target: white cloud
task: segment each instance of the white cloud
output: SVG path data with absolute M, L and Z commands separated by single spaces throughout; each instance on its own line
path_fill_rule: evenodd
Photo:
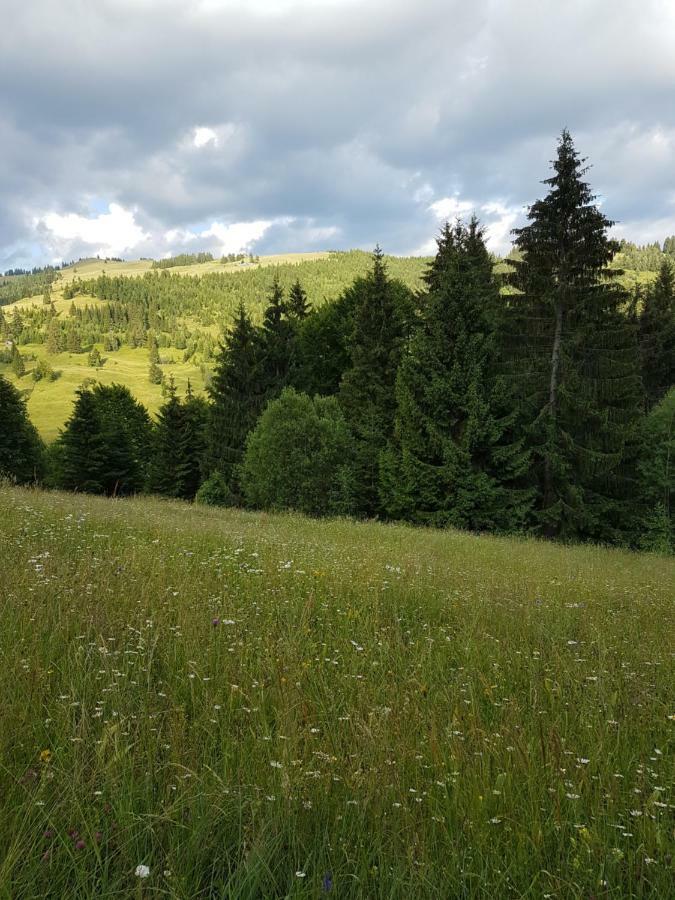
M 193 134 L 193 145 L 197 148 L 201 148 L 210 143 L 214 146 L 218 146 L 218 136 L 212 128 L 201 126 L 199 127 L 195 127 Z
M 454 196 L 442 198 L 430 204 L 429 208 L 439 220 L 444 221 L 463 217 L 467 214 L 475 210 L 475 204 L 470 201 L 461 200 L 456 194 Z
M 497 254 L 506 254 L 509 250 L 512 241 L 511 233 L 521 213 L 520 207 L 510 206 L 501 201 L 497 200 L 480 203 L 462 199 L 456 194 L 449 197 L 442 198 L 429 205 L 428 209 L 442 222 L 458 218 L 465 219 L 474 212 L 485 229 L 485 239 L 488 249 Z M 429 241 L 417 252 L 428 253 L 435 253 L 435 242 Z
M 90 246 L 93 253 L 103 256 L 119 256 L 124 255 L 150 237 L 136 222 L 134 210 L 127 209 L 116 203 L 110 203 L 107 213 L 103 213 L 91 218 L 73 213 L 68 214 L 48 213 L 34 220 L 34 227 L 41 232 L 45 243 L 62 258 L 68 256 L 70 248 L 85 244 Z
M 249 249 L 256 241 L 260 239 L 275 222 L 274 220 L 257 220 L 257 221 L 226 224 L 214 221 L 208 229 L 200 233 L 200 236 L 205 238 L 212 237 L 217 239 L 221 246 L 219 251 L 223 254 L 242 252 Z M 286 224 L 289 220 L 278 220 L 280 224 Z

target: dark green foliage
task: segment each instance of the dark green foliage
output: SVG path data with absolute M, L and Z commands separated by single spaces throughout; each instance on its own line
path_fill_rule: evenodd
M 151 384 L 158 385 L 162 383 L 163 377 L 163 373 L 161 367 L 155 362 L 151 362 L 148 372 L 148 379 Z
M 512 531 L 523 527 L 532 496 L 523 479 L 528 466 L 528 453 L 513 435 L 513 416 L 502 379 L 497 377 L 497 350 L 495 332 L 502 303 L 479 225 L 474 218 L 468 227 L 458 223 L 452 229 L 447 223 L 438 241 L 438 252 L 426 276 L 427 291 L 420 296 L 420 322 L 399 370 L 396 392 L 398 402 L 395 437 L 381 461 L 381 492 L 389 514 L 419 523 L 483 530 Z
M 200 484 L 200 469 L 205 449 L 205 429 L 209 410 L 204 401 L 189 394 L 184 402 L 179 401 L 172 379 L 168 388 L 168 400 L 160 408 L 153 436 L 153 452 L 148 486 L 150 490 L 165 496 L 190 500 L 194 498 Z
M 41 359 L 35 365 L 31 373 L 33 380 L 37 382 L 42 380 L 53 381 L 57 379 L 58 375 L 51 365 L 45 360 Z
M 247 442 L 246 452 L 241 469 L 241 482 L 247 503 L 253 507 L 276 510 L 293 509 L 312 515 L 348 512 L 352 493 L 350 480 L 351 436 L 336 398 L 309 397 L 287 387 L 279 397 L 268 405 Z
M 308 301 L 307 296 L 298 278 L 291 287 L 288 295 L 287 308 L 287 313 L 289 317 L 297 322 L 304 320 L 309 314 L 311 310 L 311 306 Z
M 639 465 L 644 511 L 636 543 L 641 549 L 672 553 L 675 548 L 675 532 L 672 521 L 672 506 L 675 489 L 675 388 L 671 388 L 666 397 L 652 409 L 646 420 L 644 431 L 644 440 Z
M 50 320 L 47 331 L 46 344 L 46 349 L 49 354 L 58 354 L 62 348 L 61 328 L 58 319 L 54 317 Z
M 529 225 L 516 230 L 516 245 L 523 255 L 522 261 L 513 260 L 515 294 L 509 297 L 509 374 L 518 393 L 522 424 L 533 452 L 533 479 L 538 492 L 536 519 L 539 530 L 549 536 L 570 539 L 618 540 L 626 526 L 634 486 L 642 397 L 635 329 L 622 311 L 628 297 L 611 279 L 607 266 L 619 246 L 606 235 L 611 222 L 594 206 L 594 196 L 583 178 L 585 170 L 567 131 L 562 132 L 553 176 L 544 182 L 551 190 L 528 210 Z
M 55 475 L 58 486 L 77 491 L 115 495 L 136 493 L 142 490 L 146 480 L 151 448 L 151 427 L 149 417 L 144 407 L 134 399 L 126 387 L 116 384 L 108 386 L 99 384 L 90 389 L 80 388 L 73 412 L 58 440 L 60 446 L 58 454 L 59 470 Z
M 675 385 L 675 273 L 674 264 L 669 261 L 663 261 L 656 282 L 647 290 L 639 318 L 639 337 L 642 366 L 642 375 L 648 406 L 652 407 L 662 399 L 671 386 Z
M 350 365 L 350 337 L 353 330 L 353 318 L 358 296 L 353 289 L 348 289 L 337 299 L 313 311 L 299 325 L 296 344 L 296 364 L 293 374 L 293 387 L 310 395 L 330 396 L 337 393 L 344 373 Z
M 295 364 L 295 322 L 290 318 L 283 290 L 276 274 L 268 296 L 268 303 L 263 315 L 263 321 L 260 333 L 260 368 L 265 402 L 275 399 L 288 383 Z
M 236 505 L 237 500 L 230 490 L 222 474 L 218 471 L 214 471 L 199 488 L 195 497 L 196 504 L 219 507 L 230 507 Z
M 339 393 L 339 401 L 355 439 L 355 453 L 352 474 L 357 510 L 361 515 L 376 516 L 381 510 L 379 491 L 379 457 L 392 435 L 396 404 L 395 391 L 396 376 L 407 331 L 408 322 L 399 302 L 399 290 L 387 275 L 382 253 L 378 246 L 373 255 L 372 269 L 365 278 L 357 280 L 352 289 L 355 296 L 353 327 L 350 344 L 350 366 L 344 374 Z
M 247 435 L 254 426 L 263 407 L 263 386 L 260 361 L 261 351 L 258 333 L 243 305 L 241 305 L 230 332 L 226 334 L 224 343 L 220 348 L 208 393 L 211 401 L 206 472 L 219 471 L 230 486 L 236 491 L 235 470 L 242 458 Z
M 27 483 L 40 480 L 43 474 L 43 447 L 36 430 L 28 418 L 25 403 L 17 389 L 0 375 L 0 477 L 10 478 L 20 483 Z
M 152 266 L 153 269 L 163 269 L 180 266 L 188 266 L 207 262 L 211 262 L 215 259 L 210 252 L 200 252 L 192 254 L 180 254 L 176 256 L 153 261 Z

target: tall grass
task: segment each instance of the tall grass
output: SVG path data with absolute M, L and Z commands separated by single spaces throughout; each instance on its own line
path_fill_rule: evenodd
M 335 897 L 346 898 L 667 897 L 672 887 L 673 588 L 675 568 L 667 558 L 386 526 L 207 510 L 154 500 L 113 501 L 0 487 L 0 897 Z

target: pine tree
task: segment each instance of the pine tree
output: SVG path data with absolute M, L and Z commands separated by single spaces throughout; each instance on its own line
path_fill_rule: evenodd
M 311 310 L 311 306 L 307 299 L 307 295 L 301 285 L 299 279 L 296 279 L 289 292 L 287 304 L 287 312 L 289 317 L 297 322 L 303 321 L 309 314 Z
M 58 486 L 70 490 L 76 490 L 87 493 L 103 493 L 105 480 L 104 451 L 104 440 L 95 396 L 90 390 L 80 389 L 76 392 L 76 399 L 73 412 L 60 437 L 59 470 L 57 477 Z
M 276 398 L 288 383 L 294 365 L 295 343 L 295 329 L 289 318 L 283 290 L 277 274 L 275 274 L 264 315 L 262 327 L 260 332 L 261 372 L 266 402 Z
M 168 399 L 160 408 L 157 415 L 157 422 L 153 434 L 153 450 L 148 490 L 170 497 L 183 497 L 183 492 L 179 474 L 181 462 L 181 442 L 184 418 L 184 412 L 176 391 L 172 376 L 167 387 Z
M 233 491 L 237 491 L 237 478 L 236 469 L 242 458 L 248 433 L 252 430 L 262 410 L 264 397 L 260 361 L 260 337 L 243 305 L 240 304 L 232 329 L 227 335 L 217 357 L 211 383 L 207 389 L 211 404 L 209 418 L 207 459 L 205 469 L 206 475 L 215 470 L 220 472 Z
M 639 336 L 642 365 L 642 376 L 649 409 L 659 402 L 675 382 L 675 270 L 670 260 L 664 260 L 655 283 L 646 291 L 639 319 Z
M 533 494 L 523 481 L 529 460 L 522 441 L 513 436 L 514 424 L 504 383 L 497 373 L 496 329 L 502 304 L 479 223 L 473 218 L 469 226 L 446 224 L 438 241 L 438 251 L 425 277 L 426 290 L 420 297 L 420 322 L 399 369 L 396 388 L 397 408 L 394 439 L 382 462 L 382 496 L 391 515 L 419 523 L 483 530 L 511 531 L 523 527 Z
M 22 378 L 25 373 L 25 366 L 23 358 L 15 342 L 12 346 L 11 368 L 17 378 Z
M 61 332 L 59 323 L 56 318 L 52 318 L 47 329 L 46 344 L 46 350 L 48 354 L 53 355 L 59 353 L 61 348 Z
M 405 335 L 405 324 L 398 307 L 395 285 L 388 277 L 382 251 L 377 247 L 372 256 L 372 270 L 353 287 L 357 297 L 354 319 L 354 329 L 350 344 L 351 366 L 344 374 L 339 395 L 339 401 L 355 439 L 355 457 L 353 465 L 353 482 L 357 509 L 362 515 L 375 516 L 381 511 L 379 491 L 379 458 L 393 432 L 395 408 L 395 383 Z
M 148 371 L 148 379 L 151 384 L 158 385 L 162 384 L 163 380 L 163 373 L 161 367 L 155 362 L 151 362 Z
M 102 366 L 102 361 L 100 353 L 97 347 L 94 346 L 90 352 L 88 356 L 88 365 L 93 367 L 98 368 Z
M 635 486 L 635 461 L 642 400 L 635 328 L 622 311 L 628 297 L 611 279 L 613 273 L 606 268 L 619 246 L 606 235 L 612 223 L 594 205 L 595 198 L 583 177 L 586 171 L 569 134 L 565 129 L 560 137 L 554 175 L 544 182 L 550 189 L 546 197 L 533 203 L 528 212 L 529 224 L 515 231 L 517 248 L 524 257 L 513 262 L 516 293 L 509 298 L 509 374 L 518 393 L 522 424 L 533 452 L 532 479 L 538 490 L 537 525 L 545 535 L 569 539 L 615 540 L 627 524 L 631 492 Z
M 42 458 L 43 446 L 36 430 L 28 418 L 25 403 L 17 389 L 0 375 L 0 477 L 6 477 L 21 483 L 26 483 L 40 479 L 43 473 L 43 462 Z

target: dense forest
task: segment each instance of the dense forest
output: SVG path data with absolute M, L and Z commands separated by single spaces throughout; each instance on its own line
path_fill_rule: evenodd
M 514 232 L 514 252 L 502 263 L 489 255 L 478 220 L 444 225 L 433 259 L 399 259 L 353 252 L 274 270 L 256 267 L 232 274 L 173 275 L 164 266 L 139 278 L 105 275 L 65 285 L 64 296 L 96 299 L 70 307 L 68 316 L 57 315 L 45 282 L 42 306 L 0 317 L 5 355 L 19 373 L 22 343 L 46 343 L 48 351 L 114 352 L 123 344 L 150 350 L 150 379 L 163 380 L 158 347 L 172 345 L 210 365 L 207 398 L 178 394 L 170 379 L 165 379 L 165 401 L 155 423 L 123 385 L 83 384 L 59 440 L 42 449 L 17 390 L 1 381 L 0 413 L 7 424 L 0 446 L 0 471 L 20 481 L 38 480 L 71 490 L 118 495 L 147 491 L 206 503 L 399 520 L 437 527 L 453 526 L 480 532 L 529 533 L 566 541 L 592 541 L 672 552 L 671 494 L 675 397 L 675 237 L 648 248 L 615 242 L 607 235 L 613 223 L 598 209 L 570 135 L 563 131 L 545 196 L 529 208 L 527 224 Z M 621 279 L 621 265 L 655 272 L 653 280 L 629 290 Z M 222 344 L 215 336 L 225 324 Z

